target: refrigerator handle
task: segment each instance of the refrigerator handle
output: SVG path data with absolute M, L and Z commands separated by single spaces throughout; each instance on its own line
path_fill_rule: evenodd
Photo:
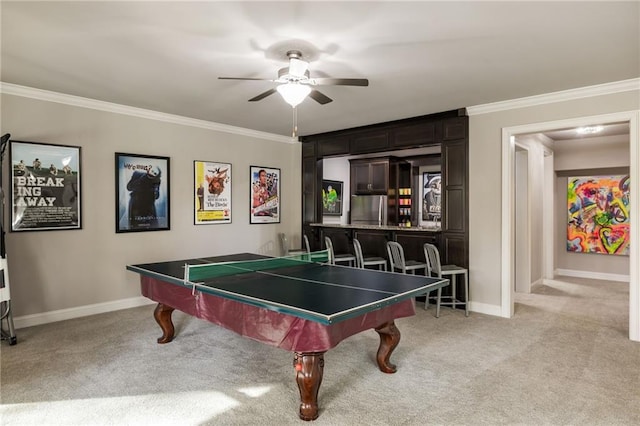
M 383 205 L 383 198 L 381 195 L 379 198 L 379 207 L 378 214 L 379 212 L 378 219 L 378 226 L 381 226 L 382 224 Z

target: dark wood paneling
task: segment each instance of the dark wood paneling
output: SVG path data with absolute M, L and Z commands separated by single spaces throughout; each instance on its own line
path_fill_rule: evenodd
M 442 149 L 444 162 L 443 167 L 446 172 L 444 175 L 444 185 L 450 187 L 458 186 L 459 187 L 464 186 L 467 172 L 466 155 L 466 144 L 463 142 L 450 143 L 452 142 L 443 145 Z
M 450 231 L 465 232 L 465 202 L 464 191 L 460 189 L 446 190 L 446 199 L 444 209 L 447 213 L 444 218 L 444 229 Z
M 310 141 L 308 142 L 302 143 L 302 154 L 303 158 L 312 157 L 316 156 L 316 142 L 314 141 Z
M 361 245 L 365 256 L 375 256 L 387 258 L 386 245 L 387 241 L 393 240 L 393 234 L 389 231 L 364 230 L 358 229 L 354 233 L 355 238 L 357 238 Z
M 468 121 L 468 117 L 464 116 L 460 117 L 445 119 L 443 121 L 443 140 L 445 141 L 459 139 L 464 139 L 467 137 Z
M 429 122 L 423 122 L 396 128 L 392 131 L 391 147 L 403 149 L 419 147 L 438 144 L 440 142 L 442 130 L 442 121 L 431 121 Z
M 396 234 L 396 241 L 402 245 L 405 255 L 406 260 L 413 260 L 425 263 L 424 247 L 425 242 L 439 246 L 439 233 L 405 232 L 398 231 Z
M 466 240 L 465 236 L 462 234 L 448 233 L 442 233 L 442 247 L 440 250 L 441 260 L 442 264 L 454 264 L 468 269 L 468 256 Z
M 317 139 L 317 152 L 318 157 L 334 156 L 339 155 L 344 155 L 349 154 L 349 137 L 345 135 L 346 136 L 335 136 L 331 138 L 327 139 Z
M 361 133 L 359 134 L 352 135 L 350 142 L 350 153 L 355 154 L 379 152 L 388 150 L 390 146 L 389 139 L 389 131 L 384 129 Z
M 322 248 L 325 250 L 324 237 L 327 236 L 331 239 L 334 248 L 334 252 L 338 254 L 341 253 L 349 253 L 354 254 L 352 243 L 352 230 L 345 228 L 334 228 L 328 227 L 326 228 L 322 228 L 321 236 L 321 240 Z
M 457 140 L 450 142 L 443 142 L 442 146 L 443 176 L 443 231 L 467 233 L 468 218 L 467 205 L 468 196 L 467 191 L 468 182 L 467 169 L 467 144 L 466 140 Z

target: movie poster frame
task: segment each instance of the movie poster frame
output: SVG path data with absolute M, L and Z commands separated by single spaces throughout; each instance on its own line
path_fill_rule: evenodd
M 228 224 L 232 223 L 232 184 L 233 180 L 232 167 L 231 163 L 216 162 L 210 161 L 194 160 L 194 184 L 193 188 L 194 192 L 194 225 Z M 209 176 L 214 177 L 223 178 L 223 189 L 221 193 L 216 195 L 212 201 L 217 201 L 218 196 L 224 195 L 224 199 L 220 202 L 227 203 L 216 208 L 215 207 L 209 210 L 215 214 L 208 215 L 199 213 L 208 210 L 200 208 L 204 200 L 205 196 L 210 193 L 209 189 L 211 182 L 208 178 Z M 207 190 L 203 186 L 202 200 L 199 199 L 199 191 L 200 185 L 207 185 Z M 216 216 L 218 211 L 222 211 L 222 218 L 211 217 L 208 220 L 206 216 Z M 214 173 L 221 176 L 210 176 Z M 198 169 L 202 166 L 202 170 Z
M 250 166 L 249 177 L 249 220 L 250 224 L 259 224 L 280 223 L 281 215 L 281 169 L 277 168 L 260 166 Z M 275 195 L 275 200 L 273 200 L 274 210 L 276 211 L 275 215 L 255 215 L 254 198 L 255 184 L 259 182 L 259 178 L 256 178 L 261 170 L 265 170 L 266 173 L 272 175 L 271 179 L 275 178 L 276 182 Z
M 170 230 L 170 157 L 117 152 L 115 154 L 115 233 L 143 232 Z M 131 170 L 135 168 L 142 170 L 146 170 L 157 165 L 161 171 L 161 180 L 159 188 L 159 199 L 161 199 L 161 210 L 158 216 L 164 218 L 161 223 L 146 227 L 132 228 L 121 226 L 124 219 L 123 215 L 128 214 L 130 194 L 127 188 L 128 178 L 124 179 L 126 170 Z M 131 158 L 132 164 L 121 167 L 121 162 Z M 133 165 L 133 160 L 137 163 Z
M 10 231 L 17 232 L 59 230 L 73 230 L 82 229 L 82 194 L 81 147 L 77 146 L 25 141 L 10 140 L 9 148 L 11 189 L 10 203 L 11 207 L 11 222 Z M 41 212 L 26 223 L 25 212 L 33 209 L 44 210 L 49 206 L 24 206 L 26 196 L 38 198 L 49 204 L 58 202 L 58 198 L 68 197 L 69 206 L 56 206 L 56 211 L 60 208 L 71 207 L 71 212 L 75 212 L 69 220 L 59 220 L 64 218 L 58 218 L 50 217 L 49 221 L 38 221 L 47 211 Z M 19 179 L 29 173 L 33 178 L 37 160 L 41 163 L 39 170 L 45 170 L 36 177 L 45 178 L 42 185 L 38 185 L 35 180 L 32 185 Z M 65 186 L 60 195 L 49 201 L 46 196 L 33 194 L 42 194 L 42 188 L 51 187 L 51 191 L 55 190 L 61 183 Z M 27 166 L 23 159 L 28 154 L 33 158 L 31 167 Z M 54 163 L 57 159 L 63 167 L 59 170 Z M 75 175 L 70 163 L 76 165 Z M 71 168 L 68 174 L 65 169 L 66 165 Z M 40 158 L 46 159 L 43 166 Z M 46 167 L 47 161 L 52 167 Z M 55 178 L 51 175 L 55 170 Z

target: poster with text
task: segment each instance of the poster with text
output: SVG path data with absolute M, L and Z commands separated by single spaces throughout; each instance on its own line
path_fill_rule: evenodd
M 12 207 L 11 231 L 81 229 L 81 194 L 80 147 L 55 145 L 31 142 L 11 141 L 10 146 L 12 193 L 11 201 Z
M 439 221 L 441 217 L 441 172 L 425 172 L 423 175 L 423 196 L 422 221 Z
M 169 193 L 169 158 L 165 157 L 120 153 L 115 153 L 116 177 L 116 233 L 165 230 L 170 229 Z
M 567 242 L 567 251 L 579 253 L 599 253 L 613 255 L 629 255 L 630 229 L 629 211 L 630 207 L 630 175 L 612 175 L 604 176 L 570 177 L 568 181 L 567 203 L 568 207 Z
M 250 195 L 251 199 L 250 220 L 250 224 L 276 223 L 280 223 L 280 169 L 254 166 L 250 166 L 250 178 L 251 186 Z
M 208 224 L 231 223 L 231 209 L 232 183 L 231 164 L 199 161 L 194 161 L 195 193 L 195 205 L 194 209 L 195 213 L 194 224 Z

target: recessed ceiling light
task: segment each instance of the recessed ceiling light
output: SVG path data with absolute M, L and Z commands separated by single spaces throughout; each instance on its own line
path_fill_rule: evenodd
M 601 132 L 603 130 L 603 126 L 599 125 L 597 126 L 588 126 L 577 128 L 576 131 L 577 133 L 582 135 L 587 134 L 593 134 Z

